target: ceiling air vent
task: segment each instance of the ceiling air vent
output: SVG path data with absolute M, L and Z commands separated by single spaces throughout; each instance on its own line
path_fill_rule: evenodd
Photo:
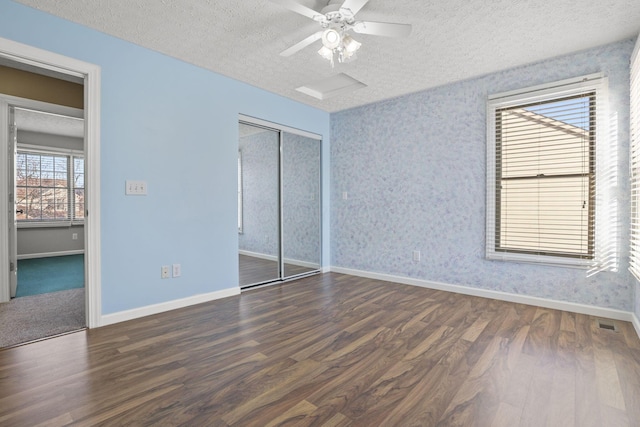
M 326 79 L 321 80 L 296 88 L 296 90 L 318 99 L 323 100 L 335 96 L 342 95 L 368 86 L 367 85 L 343 73 L 340 73 Z

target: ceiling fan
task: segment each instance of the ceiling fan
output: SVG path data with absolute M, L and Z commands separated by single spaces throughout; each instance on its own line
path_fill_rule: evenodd
M 361 44 L 353 39 L 349 34 L 352 29 L 354 33 L 391 37 L 405 37 L 410 34 L 412 27 L 408 24 L 364 21 L 357 21 L 355 16 L 370 0 L 329 0 L 327 5 L 319 12 L 292 0 L 270 0 L 290 10 L 310 18 L 319 23 L 322 29 L 306 38 L 280 53 L 281 56 L 288 57 L 317 41 L 322 39 L 322 46 L 318 52 L 321 56 L 330 61 L 333 67 L 335 55 L 339 62 L 345 62 L 352 58 L 356 51 L 360 48 Z

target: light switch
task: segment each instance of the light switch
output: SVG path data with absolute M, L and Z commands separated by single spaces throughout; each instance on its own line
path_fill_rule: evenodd
M 140 181 L 126 180 L 126 190 L 125 195 L 147 195 L 147 185 L 146 181 Z

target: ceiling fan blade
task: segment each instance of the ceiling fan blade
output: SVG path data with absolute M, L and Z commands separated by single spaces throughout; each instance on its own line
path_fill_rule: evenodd
M 350 10 L 352 15 L 354 15 L 360 10 L 367 4 L 369 0 L 345 0 L 340 9 L 346 9 Z
M 387 23 L 381 22 L 359 21 L 354 24 L 353 29 L 356 33 L 373 35 L 391 37 L 406 37 L 411 33 L 412 27 L 410 24 Z
M 316 20 L 323 16 L 322 14 L 314 10 L 296 2 L 292 0 L 271 0 L 272 2 L 280 5 L 292 11 L 315 20 Z
M 318 40 L 322 37 L 323 31 L 318 31 L 287 49 L 279 54 L 282 56 L 287 57 L 292 55 L 313 43 Z

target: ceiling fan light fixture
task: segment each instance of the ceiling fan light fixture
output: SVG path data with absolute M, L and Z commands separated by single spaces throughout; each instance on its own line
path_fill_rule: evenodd
M 344 49 L 349 55 L 350 56 L 354 53 L 361 47 L 361 43 L 355 40 L 347 34 L 343 37 L 342 41 L 344 46 Z
M 333 50 L 326 47 L 327 46 L 323 46 L 318 50 L 318 54 L 325 59 L 332 61 L 333 59 Z
M 349 33 L 352 31 L 359 34 L 363 34 L 390 37 L 408 37 L 411 31 L 411 25 L 407 24 L 367 21 L 360 21 L 356 19 L 356 15 L 370 0 L 322 0 L 328 4 L 319 12 L 302 4 L 302 0 L 270 0 L 292 11 L 309 18 L 320 24 L 321 29 L 313 34 L 280 53 L 281 56 L 290 56 L 321 39 L 323 47 L 317 52 L 330 62 L 333 67 L 336 57 L 338 62 L 353 61 L 356 57 L 356 52 L 361 47 L 361 43 L 352 39 Z
M 341 41 L 341 36 L 339 32 L 333 28 L 329 28 L 324 31 L 322 35 L 322 42 L 323 46 L 327 48 L 332 50 L 336 48 L 340 45 Z

